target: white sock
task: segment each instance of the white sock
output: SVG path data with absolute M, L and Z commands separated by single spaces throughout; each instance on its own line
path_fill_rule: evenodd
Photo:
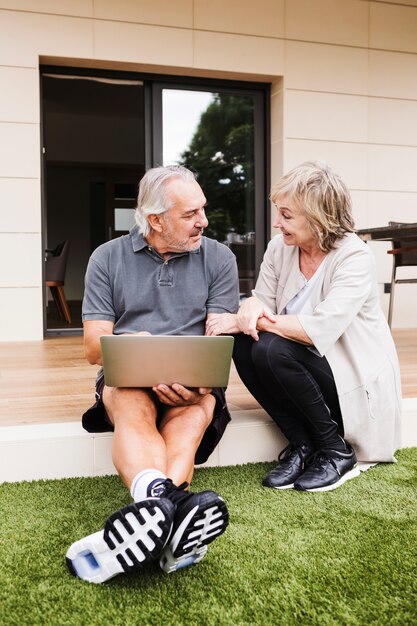
M 150 468 L 152 469 L 147 469 L 140 472 L 134 477 L 130 488 L 130 492 L 134 501 L 137 502 L 146 498 L 158 496 L 158 487 L 162 481 L 166 480 L 166 476 L 158 470 Z

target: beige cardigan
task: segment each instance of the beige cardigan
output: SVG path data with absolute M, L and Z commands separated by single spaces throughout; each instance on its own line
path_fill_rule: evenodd
M 352 444 L 360 461 L 367 462 L 395 461 L 394 454 L 400 444 L 401 388 L 399 365 L 394 343 L 388 326 L 379 304 L 374 258 L 367 245 L 354 234 L 349 232 L 325 258 L 323 270 L 315 287 L 312 297 L 313 315 L 298 315 L 298 319 L 319 353 L 327 359 L 332 370 L 338 392 L 346 439 Z M 265 253 L 253 295 L 269 306 L 274 313 L 280 313 L 305 283 L 299 268 L 299 247 L 285 245 L 280 234 L 271 240 Z

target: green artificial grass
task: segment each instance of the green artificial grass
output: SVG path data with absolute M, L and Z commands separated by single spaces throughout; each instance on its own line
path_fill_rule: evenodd
M 0 626 L 19 625 L 114 626 L 145 625 L 160 626 L 319 625 L 405 625 L 417 623 L 416 600 L 416 578 L 417 448 L 399 451 L 396 465 L 380 465 L 332 492 L 314 494 L 264 489 L 260 480 L 274 464 L 262 463 L 226 468 L 197 469 L 193 483 L 193 490 L 213 489 L 222 494 L 228 504 L 231 522 L 227 531 L 210 546 L 207 557 L 198 565 L 167 575 L 154 563 L 145 572 L 119 576 L 102 585 L 92 585 L 68 575 L 64 557 L 68 546 L 74 541 L 100 528 L 108 515 L 130 501 L 130 497 L 117 476 L 0 485 Z

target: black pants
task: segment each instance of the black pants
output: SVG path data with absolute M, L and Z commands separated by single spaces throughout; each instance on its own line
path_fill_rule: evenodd
M 302 441 L 315 449 L 328 448 L 344 450 L 342 417 L 333 375 L 330 367 L 326 359 L 317 355 L 305 346 L 272 333 L 259 333 L 259 342 L 244 334 L 236 335 L 233 358 L 240 377 L 250 392 L 276 423 L 292 445 L 299 445 Z

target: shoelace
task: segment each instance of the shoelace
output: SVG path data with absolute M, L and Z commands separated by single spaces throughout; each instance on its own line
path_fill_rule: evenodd
M 294 452 L 296 452 L 302 462 L 304 463 L 303 457 L 300 451 L 299 447 L 294 446 L 290 443 L 287 447 L 282 450 L 278 457 L 278 461 L 287 461 Z
M 190 492 L 186 491 L 187 487 L 189 486 L 189 482 L 184 482 L 178 486 L 173 483 L 171 479 L 166 479 L 165 484 L 165 490 L 164 497 L 168 498 L 172 503 L 177 504 L 183 500 L 188 497 Z
M 278 456 L 278 461 L 287 460 L 292 453 L 295 449 L 290 443 L 289 445 L 284 448 L 280 453 Z
M 319 467 L 322 460 L 330 462 L 336 472 L 340 475 L 339 470 L 333 458 L 324 450 L 317 450 L 310 455 L 306 460 L 306 464 L 308 468 L 313 467 Z

